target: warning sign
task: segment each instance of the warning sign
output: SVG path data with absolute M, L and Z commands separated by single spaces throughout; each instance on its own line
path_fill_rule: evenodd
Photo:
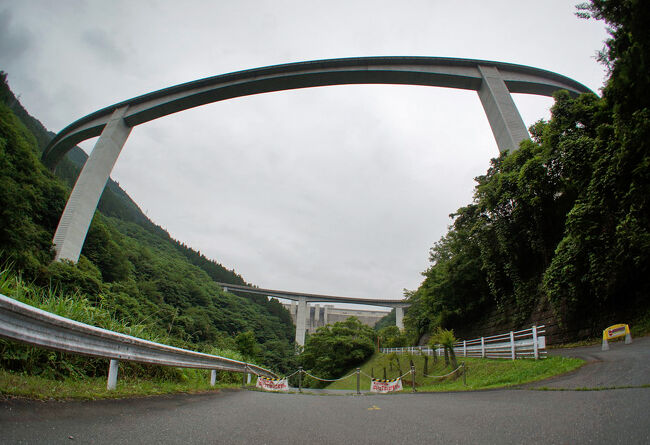
M 603 338 L 609 340 L 630 334 L 629 326 L 626 324 L 618 324 L 609 327 L 603 331 Z
M 374 379 L 371 380 L 371 384 L 370 391 L 373 392 L 384 393 L 400 391 L 403 389 L 402 382 L 401 378 L 392 380 Z
M 257 380 L 256 387 L 262 389 L 269 391 L 289 391 L 288 378 L 280 379 L 273 379 L 259 376 Z

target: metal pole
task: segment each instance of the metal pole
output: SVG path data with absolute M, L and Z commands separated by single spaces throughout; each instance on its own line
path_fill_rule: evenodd
M 411 366 L 412 385 L 412 389 L 414 393 L 417 392 L 416 388 L 416 384 L 415 380 L 416 378 L 416 373 L 415 366 Z
M 357 379 L 357 395 L 360 395 L 360 368 L 358 368 L 356 369 Z
M 303 369 L 301 365 L 299 368 L 298 376 L 299 382 L 299 392 L 302 393 L 302 377 Z
M 463 372 L 463 383 L 465 387 L 466 385 L 466 367 L 465 362 L 462 362 Z
M 109 370 L 107 384 L 107 390 L 115 390 L 117 381 L 118 373 L 118 369 L 119 361 L 115 359 L 110 359 Z

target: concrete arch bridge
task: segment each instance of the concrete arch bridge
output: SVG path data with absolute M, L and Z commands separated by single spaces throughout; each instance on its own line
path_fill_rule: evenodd
M 79 119 L 60 131 L 45 149 L 41 160 L 52 170 L 71 148 L 80 142 L 93 137 L 100 136 L 77 180 L 62 215 L 53 239 L 56 253 L 55 260 L 66 259 L 77 262 L 96 207 L 115 163 L 133 127 L 161 117 L 202 105 L 243 96 L 301 88 L 349 84 L 402 84 L 454 88 L 477 91 L 500 151 L 515 150 L 529 135 L 510 93 L 525 93 L 549 96 L 558 90 L 567 90 L 574 95 L 591 91 L 583 85 L 565 76 L 533 67 L 485 60 L 429 57 L 362 57 L 301 62 L 246 70 L 202 79 L 174 86 L 123 101 L 99 110 Z M 304 313 L 307 301 L 333 301 L 365 304 L 358 300 L 302 294 L 283 293 L 282 297 L 297 300 L 299 314 Z M 398 308 L 398 326 L 404 306 L 392 300 L 375 300 L 372 304 Z M 304 327 L 299 327 L 304 318 L 301 314 L 297 319 L 297 342 L 304 342 Z

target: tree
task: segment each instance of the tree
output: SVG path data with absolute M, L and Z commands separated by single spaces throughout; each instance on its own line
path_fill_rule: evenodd
M 454 349 L 454 345 L 458 339 L 455 338 L 453 330 L 448 330 L 438 327 L 436 331 L 432 335 L 429 343 L 430 347 L 434 348 L 438 345 L 442 345 L 444 349 L 445 362 L 448 366 L 450 360 L 451 360 L 452 368 L 455 369 L 458 367 Z
M 245 331 L 247 332 L 242 332 L 236 335 L 235 340 L 237 347 L 238 351 L 242 353 L 246 358 L 252 359 L 258 356 L 260 352 L 260 348 L 255 337 L 254 333 L 251 331 Z
M 309 336 L 300 359 L 304 368 L 309 370 L 318 377 L 330 379 L 340 377 L 345 371 L 366 361 L 373 353 L 375 348 L 374 343 L 375 334 L 373 329 L 363 324 L 355 317 L 350 317 L 344 321 L 318 328 L 316 332 Z
M 401 332 L 397 326 L 394 325 L 385 327 L 376 332 L 379 339 L 381 347 L 388 348 L 405 347 L 408 343 L 408 339 L 406 334 Z

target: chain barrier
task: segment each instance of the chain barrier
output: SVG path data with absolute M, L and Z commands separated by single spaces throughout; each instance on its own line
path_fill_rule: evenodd
M 412 371 L 410 370 L 406 372 L 406 373 L 399 377 L 397 378 L 401 379 L 405 376 L 412 373 Z
M 283 379 L 287 379 L 295 375 L 301 371 L 300 369 L 298 370 L 297 370 L 291 374 L 284 377 L 283 378 Z
M 454 370 L 447 374 L 439 376 L 435 376 L 424 374 L 423 375 L 424 377 L 439 378 L 443 378 L 451 375 L 458 371 L 459 369 L 464 367 L 464 364 L 461 364 Z
M 342 380 L 350 377 L 356 375 L 356 370 L 354 373 L 350 374 L 347 376 L 336 379 L 323 379 L 312 375 L 306 371 L 302 369 L 302 373 L 307 375 L 317 380 L 323 381 L 326 382 L 333 382 Z M 297 371 L 298 372 L 301 370 Z
M 282 378 L 282 380 L 288 379 L 298 373 L 300 377 L 303 374 L 320 381 L 327 382 L 334 382 L 343 380 L 357 375 L 357 393 L 360 394 L 359 389 L 359 376 L 362 375 L 372 380 L 379 380 L 381 379 L 376 379 L 369 375 L 359 369 L 348 375 L 337 379 L 326 379 L 315 376 L 301 368 L 296 371 Z M 462 368 L 465 369 L 465 364 L 461 363 L 456 369 L 444 375 L 436 376 L 426 374 L 422 374 L 423 377 L 434 378 L 442 378 L 447 377 L 457 372 Z M 409 374 L 414 375 L 415 373 L 413 368 L 393 380 L 397 380 L 402 379 Z M 302 393 L 302 383 L 300 378 L 299 385 L 299 389 Z M 415 392 L 415 379 L 413 379 L 413 384 Z

